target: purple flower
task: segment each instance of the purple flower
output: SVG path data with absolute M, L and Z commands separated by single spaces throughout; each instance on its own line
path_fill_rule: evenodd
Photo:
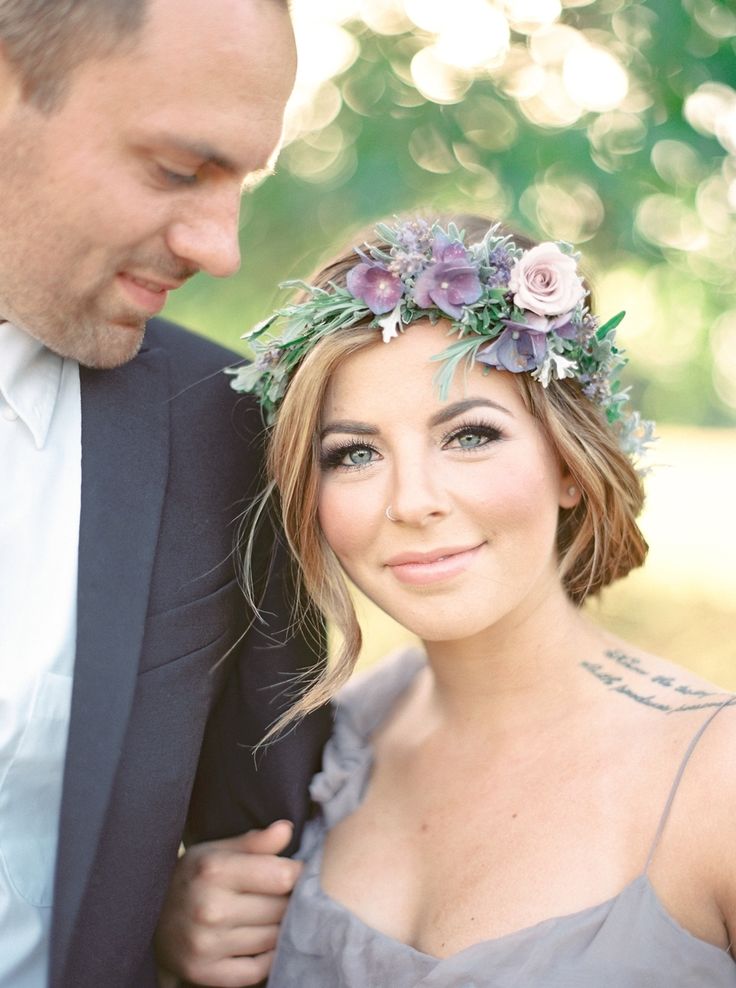
M 550 321 L 550 330 L 553 330 L 558 337 L 568 340 L 573 340 L 579 337 L 580 333 L 580 327 L 576 325 L 572 318 L 572 313 L 568 313 Z
M 502 287 L 506 288 L 509 282 L 511 269 L 514 259 L 505 244 L 499 244 L 489 253 L 488 260 L 489 273 L 486 280 L 489 287 L 494 288 Z
M 529 311 L 524 311 L 524 322 L 507 319 L 500 320 L 506 327 L 524 332 L 532 331 L 546 334 L 552 332 L 564 339 L 575 339 L 579 332 L 572 321 L 573 312 L 567 313 L 553 318 L 549 318 Z
M 373 313 L 377 315 L 392 311 L 403 294 L 403 287 L 399 278 L 377 263 L 361 262 L 349 271 L 346 279 L 348 291 L 356 298 L 363 301 Z
M 425 255 L 420 252 L 413 252 L 396 249 L 392 254 L 392 259 L 388 267 L 389 272 L 403 278 L 412 277 L 420 272 L 427 262 Z
M 400 249 L 410 253 L 418 253 L 423 254 L 429 250 L 432 245 L 432 227 L 426 220 L 419 218 L 405 223 L 396 229 L 396 240 Z
M 417 276 L 412 295 L 419 307 L 426 309 L 435 306 L 455 319 L 461 318 L 463 305 L 471 304 L 479 299 L 482 293 L 482 288 L 476 267 L 472 262 L 469 254 L 462 244 L 456 241 L 451 241 L 445 236 L 438 234 L 433 243 L 433 263 Z
M 547 352 L 547 333 L 525 327 L 521 324 L 513 324 L 508 326 L 494 342 L 487 348 L 478 352 L 476 359 L 482 363 L 514 373 L 519 373 L 534 370 L 542 364 Z

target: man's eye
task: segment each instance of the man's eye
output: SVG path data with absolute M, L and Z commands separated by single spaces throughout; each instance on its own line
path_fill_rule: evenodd
M 198 179 L 198 172 L 178 172 L 159 165 L 159 170 L 162 176 L 167 183 L 173 185 L 192 185 L 196 183 Z

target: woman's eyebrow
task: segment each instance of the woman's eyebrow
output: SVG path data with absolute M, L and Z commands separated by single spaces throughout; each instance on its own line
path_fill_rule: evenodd
M 429 421 L 430 426 L 434 427 L 445 423 L 475 407 L 489 407 L 501 412 L 513 418 L 513 413 L 506 407 L 490 399 L 478 397 L 472 397 L 455 402 L 443 408 L 433 416 Z
M 479 397 L 471 397 L 466 399 L 452 403 L 444 407 L 431 418 L 429 422 L 431 427 L 443 424 L 475 407 L 489 407 L 501 412 L 513 418 L 513 413 L 504 406 L 490 399 Z M 379 434 L 379 429 L 364 422 L 349 420 L 340 420 L 329 424 L 323 428 L 320 434 L 320 440 L 333 433 L 345 433 L 374 436 Z
M 336 433 L 345 433 L 374 436 L 379 434 L 379 430 L 375 427 L 364 423 L 353 421 L 339 421 L 328 424 L 321 432 L 320 439 L 324 439 L 328 435 Z

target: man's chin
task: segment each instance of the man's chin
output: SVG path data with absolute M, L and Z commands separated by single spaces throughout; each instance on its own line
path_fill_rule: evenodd
M 88 359 L 79 359 L 79 363 L 94 369 L 113 369 L 124 365 L 134 359 L 140 350 L 143 341 L 145 326 L 134 328 L 130 327 L 120 328 L 116 327 L 117 331 L 96 347 L 93 353 L 82 355 Z
M 56 321 L 46 320 L 33 316 L 26 318 L 16 316 L 12 313 L 3 315 L 0 319 L 5 318 L 44 344 L 47 348 L 65 358 L 76 360 L 80 365 L 96 369 L 112 369 L 126 364 L 136 356 L 142 345 L 147 319 L 140 314 L 127 312 L 115 319 L 105 318 L 100 315 L 85 319 L 69 315 L 63 328 Z M 73 332 L 67 331 L 70 325 L 75 327 Z
M 75 341 L 76 345 L 68 347 L 65 356 L 75 359 L 82 365 L 94 369 L 104 370 L 117 368 L 129 362 L 138 354 L 143 341 L 145 330 L 145 322 L 139 321 L 135 323 L 111 323 L 92 332 L 89 337 Z

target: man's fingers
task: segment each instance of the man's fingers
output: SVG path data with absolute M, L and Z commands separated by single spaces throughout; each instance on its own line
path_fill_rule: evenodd
M 206 888 L 219 888 L 247 894 L 283 896 L 291 892 L 302 868 L 301 863 L 290 859 L 277 857 L 271 854 L 235 853 L 230 849 L 193 849 L 190 860 L 194 881 L 199 882 Z
M 268 926 L 244 927 L 227 930 L 201 927 L 188 931 L 188 936 L 182 938 L 178 945 L 178 958 L 179 972 L 183 970 L 192 981 L 194 969 L 206 964 L 209 971 L 213 970 L 216 965 L 229 958 L 241 958 L 259 955 L 275 948 L 279 930 L 278 924 Z
M 251 985 L 257 985 L 266 978 L 270 970 L 274 955 L 274 951 L 268 951 L 262 954 L 251 957 L 236 957 L 224 959 L 213 965 L 209 964 L 200 968 L 195 965 L 190 968 L 185 975 L 192 982 L 202 984 L 206 983 L 214 988 L 244 988 Z
M 177 864 L 158 928 L 157 947 L 162 966 L 191 982 L 226 988 L 258 984 L 267 976 L 281 921 L 288 904 L 288 898 L 302 869 L 301 863 L 277 855 L 291 841 L 293 829 L 289 821 L 278 821 L 263 831 L 251 831 L 238 837 L 197 845 L 190 848 Z
M 191 918 L 198 928 L 223 932 L 244 927 L 256 928 L 269 926 L 280 923 L 288 905 L 288 896 L 264 896 L 249 894 L 223 893 L 219 895 L 212 894 L 193 904 Z
M 273 823 L 264 830 L 253 830 L 221 842 L 223 846 L 239 851 L 252 854 L 276 855 L 283 851 L 290 843 L 293 833 L 293 824 L 287 820 L 280 820 Z

